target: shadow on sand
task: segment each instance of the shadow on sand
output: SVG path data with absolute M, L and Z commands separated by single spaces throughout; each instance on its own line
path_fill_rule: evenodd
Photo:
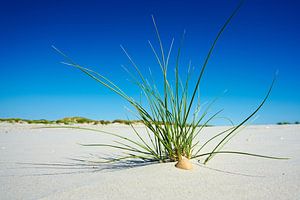
M 25 172 L 20 175 L 13 174 L 9 175 L 0 175 L 0 177 L 19 176 L 36 176 L 59 175 L 76 174 L 89 173 L 106 172 L 110 172 L 118 170 L 122 170 L 131 168 L 135 168 L 159 163 L 158 161 L 150 160 L 137 160 L 139 159 L 121 160 L 115 161 L 117 157 L 113 156 L 108 156 L 102 157 L 95 155 L 89 154 L 93 157 L 75 158 L 66 158 L 66 162 L 49 163 L 27 162 L 19 162 L 11 163 L 15 167 L 7 167 L 7 169 L 12 170 L 25 170 Z M 262 178 L 266 176 L 254 175 L 244 173 L 234 172 L 219 169 L 215 168 L 202 164 L 198 161 L 195 165 L 199 166 L 199 167 L 230 175 L 245 176 L 247 177 Z M 99 159 L 104 159 L 109 162 L 100 162 Z M 93 160 L 90 158 L 96 158 L 99 160 Z M 26 172 L 27 169 L 31 172 Z
M 102 162 L 88 159 L 84 158 L 66 158 L 66 162 L 49 163 L 27 162 L 20 162 L 10 163 L 14 166 L 10 167 L 5 167 L 9 170 L 25 170 L 26 173 L 19 175 L 12 174 L 10 175 L 0 175 L 1 177 L 16 176 L 35 176 L 56 175 L 73 174 L 90 173 L 94 173 L 102 171 L 109 172 L 126 169 L 140 167 L 152 164 L 158 163 L 157 161 L 147 160 L 148 161 L 135 159 L 129 160 L 121 160 L 114 162 L 115 158 L 114 157 L 105 158 L 105 160 L 109 162 Z M 28 169 L 30 173 L 26 172 Z M 99 156 L 96 157 L 100 158 Z M 1 163 L 4 164 L 6 163 Z

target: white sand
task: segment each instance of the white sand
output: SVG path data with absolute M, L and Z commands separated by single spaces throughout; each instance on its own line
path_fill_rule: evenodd
M 93 158 L 92 154 L 102 155 L 102 153 L 111 154 L 112 150 L 105 148 L 80 146 L 76 143 L 100 143 L 112 141 L 112 137 L 98 133 L 80 130 L 58 129 L 30 129 L 39 125 L 21 125 L 0 123 L 0 200 L 25 199 L 109 199 L 117 200 L 122 199 L 187 199 L 223 200 L 260 199 L 285 199 L 293 200 L 300 199 L 300 126 L 296 125 L 286 126 L 250 126 L 237 135 L 225 148 L 229 150 L 238 150 L 276 156 L 289 156 L 291 160 L 273 160 L 235 155 L 217 155 L 207 166 L 199 165 L 194 160 L 194 169 L 190 171 L 180 170 L 174 167 L 174 163 L 156 164 L 134 168 L 106 169 L 102 167 L 82 166 L 80 162 L 74 165 L 68 166 L 67 163 L 76 163 L 69 158 Z M 131 136 L 131 128 L 121 125 L 109 125 L 107 126 L 96 126 L 97 128 Z M 204 130 L 205 134 L 209 136 L 225 127 L 211 127 Z M 52 165 L 59 162 L 63 165 Z M 141 126 L 140 131 L 145 130 Z M 51 164 L 49 165 L 37 165 L 39 164 Z

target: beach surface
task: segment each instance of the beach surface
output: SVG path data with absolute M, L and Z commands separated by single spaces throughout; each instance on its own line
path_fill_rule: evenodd
M 226 200 L 234 200 L 249 199 L 262 200 L 269 199 L 296 200 L 300 198 L 300 125 L 261 125 L 249 126 L 236 135 L 225 147 L 226 150 L 241 151 L 280 157 L 289 157 L 289 160 L 275 160 L 231 154 L 216 155 L 207 165 L 200 164 L 203 158 L 199 158 L 200 162 L 193 160 L 193 169 L 188 171 L 175 168 L 175 163 L 162 163 L 147 165 L 138 162 L 131 164 L 126 163 L 114 164 L 95 164 L 81 160 L 97 161 L 101 157 L 113 156 L 121 151 L 100 147 L 86 147 L 78 144 L 99 143 L 111 143 L 116 139 L 109 135 L 85 130 L 58 128 L 38 128 L 44 126 L 42 125 L 0 123 L 0 200 L 7 200 L 20 199 L 24 200 L 35 199 L 70 199 L 110 199 L 114 200 L 125 199 L 131 200 L 142 199 L 177 199 L 194 200 L 198 199 L 213 200 L 219 199 Z M 135 138 L 132 129 L 125 125 L 111 124 L 113 125 L 77 125 L 83 127 L 88 127 L 120 134 L 129 137 Z M 204 139 L 225 129 L 227 127 L 206 127 L 198 139 Z M 146 134 L 145 128 L 139 124 L 136 129 L 143 134 Z

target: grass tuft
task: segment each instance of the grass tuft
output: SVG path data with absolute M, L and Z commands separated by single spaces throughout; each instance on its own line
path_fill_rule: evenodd
M 201 145 L 201 141 L 196 140 L 203 130 L 213 119 L 218 118 L 222 110 L 215 113 L 209 114 L 209 108 L 213 105 L 214 101 L 203 111 L 200 102 L 200 98 L 199 87 L 206 68 L 215 47 L 220 37 L 240 8 L 242 3 L 240 3 L 221 27 L 210 47 L 195 83 L 191 81 L 192 72 L 189 68 L 187 77 L 182 77 L 179 72 L 179 66 L 184 36 L 180 45 L 175 54 L 175 64 L 174 68 L 175 72 L 172 77 L 168 72 L 170 60 L 173 50 L 173 39 L 169 48 L 165 49 L 159 33 L 158 25 L 152 15 L 154 27 L 158 42 L 159 49 L 155 49 L 151 42 L 148 42 L 162 73 L 162 84 L 159 88 L 153 79 L 150 83 L 139 67 L 134 61 L 132 57 L 122 45 L 121 48 L 130 62 L 134 71 L 132 72 L 125 68 L 132 78 L 134 83 L 139 89 L 141 93 L 141 100 L 136 100 L 129 96 L 118 86 L 108 78 L 90 69 L 81 66 L 74 61 L 60 50 L 53 46 L 54 49 L 65 58 L 64 64 L 78 69 L 128 102 L 133 108 L 132 112 L 136 115 L 138 119 L 146 128 L 147 132 L 146 136 L 141 134 L 131 123 L 129 123 L 138 139 L 134 141 L 119 134 L 110 133 L 95 129 L 79 128 L 86 130 L 95 131 L 111 135 L 119 139 L 112 144 L 87 144 L 84 146 L 91 146 L 108 147 L 121 150 L 125 155 L 115 160 L 118 161 L 128 159 L 140 159 L 146 161 L 168 162 L 173 161 L 180 161 L 185 157 L 189 159 L 202 157 L 206 157 L 204 163 L 208 162 L 217 154 L 222 154 L 227 153 L 276 159 L 285 159 L 274 157 L 236 151 L 222 151 L 224 147 L 239 131 L 261 108 L 268 98 L 275 82 L 275 77 L 262 101 L 254 111 L 244 120 L 237 125 L 229 128 L 217 134 Z M 208 152 L 202 152 L 206 145 L 212 142 L 218 143 Z M 114 122 L 120 122 L 119 119 Z

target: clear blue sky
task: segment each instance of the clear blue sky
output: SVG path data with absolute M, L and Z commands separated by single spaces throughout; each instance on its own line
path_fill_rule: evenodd
M 211 43 L 221 25 L 240 0 L 182 1 L 135 1 L 131 0 L 123 1 L 98 1 L 94 0 L 70 1 L 63 0 L 25 1 L 8 0 L 1 1 L 0 12 L 0 118 L 14 117 L 34 119 L 55 119 L 67 116 L 81 116 L 97 119 L 107 119 L 126 118 L 127 112 L 124 108 L 127 104 L 117 96 L 75 69 L 59 64 L 64 59 L 51 49 L 51 45 L 58 47 L 83 66 L 88 66 L 113 80 L 133 96 L 137 96 L 138 92 L 127 80 L 127 74 L 121 69 L 121 64 L 128 65 L 128 61 L 120 49 L 120 43 L 125 46 L 145 73 L 151 68 L 158 80 L 160 68 L 155 64 L 153 55 L 148 45 L 149 39 L 157 46 L 151 15 L 154 14 L 161 34 L 166 47 L 174 36 L 177 47 L 183 29 L 187 31 L 182 62 L 182 72 L 191 59 L 196 72 L 198 72 Z M 217 45 L 204 76 L 201 88 L 203 101 L 206 102 L 228 90 L 216 104 L 214 109 L 225 108 L 223 115 L 231 118 L 237 123 L 252 112 L 263 98 L 277 69 L 279 70 L 278 80 L 270 97 L 260 112 L 256 123 L 275 123 L 279 121 L 300 121 L 300 36 L 300 3 L 296 0 L 248 0 L 226 30 Z

